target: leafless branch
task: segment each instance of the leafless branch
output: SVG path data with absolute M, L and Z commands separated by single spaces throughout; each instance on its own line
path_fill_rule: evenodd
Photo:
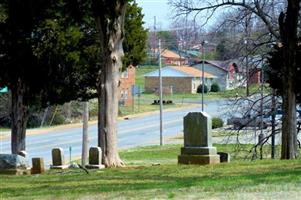
M 220 8 L 228 6 L 235 7 L 239 7 L 244 8 L 249 11 L 253 13 L 261 19 L 266 26 L 269 31 L 275 38 L 279 38 L 279 34 L 275 29 L 275 25 L 274 25 L 272 20 L 270 19 L 273 18 L 267 14 L 264 9 L 267 7 L 267 0 L 260 1 L 256 0 L 249 1 L 247 0 L 214 0 L 210 0 L 200 3 L 196 3 L 200 1 L 190 0 L 188 4 L 186 0 L 170 0 L 169 2 L 171 6 L 173 6 L 177 12 L 176 12 L 175 16 L 186 15 L 194 13 L 200 14 L 200 13 L 205 11 L 215 13 L 216 10 Z M 213 14 L 208 15 L 212 17 Z

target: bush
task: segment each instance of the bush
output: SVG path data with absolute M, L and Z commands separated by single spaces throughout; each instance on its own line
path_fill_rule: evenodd
M 215 117 L 213 118 L 212 119 L 212 129 L 223 127 L 223 120 L 220 118 Z
M 41 124 L 41 120 L 40 116 L 36 113 L 34 114 L 29 115 L 27 123 L 27 128 L 35 128 L 40 126 Z
M 211 86 L 211 90 L 209 91 L 214 92 L 219 92 L 220 90 L 220 88 L 218 84 L 217 83 L 213 83 Z
M 200 84 L 197 89 L 197 93 L 202 93 L 202 84 Z M 205 84 L 204 86 L 204 93 L 207 93 L 208 92 L 208 88 Z
M 10 128 L 11 126 L 11 120 L 9 116 L 3 116 L 5 117 L 0 117 L 0 128 Z
M 65 123 L 65 118 L 61 113 L 57 113 L 54 117 L 51 125 L 60 125 Z

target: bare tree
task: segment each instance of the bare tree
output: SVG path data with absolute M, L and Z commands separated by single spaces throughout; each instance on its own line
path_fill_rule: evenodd
M 170 4 L 176 9 L 178 16 L 183 15 L 192 14 L 197 15 L 205 12 L 210 17 L 220 8 L 228 7 L 229 8 L 241 7 L 256 15 L 266 27 L 270 34 L 280 42 L 283 47 L 283 54 L 284 58 L 283 69 L 285 76 L 282 77 L 282 84 L 284 93 L 282 94 L 283 104 L 282 104 L 284 115 L 282 126 L 282 152 L 281 159 L 294 159 L 298 157 L 297 131 L 296 126 L 296 95 L 294 89 L 294 83 L 293 74 L 297 67 L 296 65 L 297 39 L 298 22 L 300 7 L 300 0 L 275 0 L 271 1 L 267 0 L 212 0 L 203 1 L 191 0 L 188 5 L 185 0 L 170 0 Z M 278 22 L 276 21 L 274 16 L 278 16 Z
M 178 44 L 179 44 L 179 48 L 184 49 L 189 49 L 193 48 L 194 45 L 201 43 L 200 33 L 202 32 L 201 27 L 197 24 L 195 20 L 192 20 L 184 18 L 178 18 L 174 20 L 171 26 L 171 29 L 175 32 Z

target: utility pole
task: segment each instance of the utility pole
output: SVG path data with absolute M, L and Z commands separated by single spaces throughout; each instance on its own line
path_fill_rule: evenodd
M 160 101 L 160 146 L 164 145 L 163 144 L 163 121 L 162 123 L 163 119 L 163 102 L 162 98 L 163 100 L 162 84 L 162 79 L 161 70 L 162 66 L 161 59 L 161 39 L 159 39 L 159 46 L 158 44 L 159 48 L 159 85 Z
M 40 126 L 40 128 L 43 127 L 46 120 L 47 115 L 49 110 L 49 106 L 50 107 L 48 102 L 47 101 L 47 106 L 44 111 L 44 112 Z
M 187 56 L 188 44 L 188 40 L 190 43 L 190 38 L 188 38 L 188 28 L 187 30 L 188 22 L 188 13 L 186 13 L 185 20 L 185 51 L 184 49 L 185 53 L 184 59 L 183 63 L 184 62 L 183 64 L 185 65 L 185 56 Z M 186 0 L 185 3 L 185 7 L 188 7 L 188 0 Z
M 82 156 L 81 165 L 84 167 L 88 162 L 88 129 L 89 111 L 89 102 L 87 101 L 83 103 L 83 132 L 82 149 Z
M 245 44 L 246 61 L 246 95 L 248 98 L 249 94 L 249 63 L 248 48 L 248 39 L 246 38 L 244 42 Z
M 205 54 L 205 48 L 204 50 L 205 41 L 202 41 L 202 55 L 203 59 L 202 64 L 202 113 L 204 110 L 204 83 L 205 85 L 204 81 L 205 83 L 204 79 L 205 81 L 204 76 L 204 70 Z
M 275 152 L 276 154 L 275 145 L 275 130 L 276 122 L 275 124 L 276 110 L 276 93 L 275 89 L 272 89 L 272 107 L 271 111 L 272 113 L 271 118 L 272 116 L 271 123 L 272 128 L 271 132 L 272 130 L 271 141 L 271 158 L 274 159 L 275 159 Z
M 154 22 L 153 27 L 154 31 L 153 36 L 153 46 L 152 44 L 153 48 L 153 58 L 156 58 L 157 56 L 157 51 L 156 53 L 157 49 L 157 35 L 156 30 L 157 32 L 156 27 L 156 16 L 154 16 Z
M 251 18 L 251 14 L 249 13 L 245 13 L 247 14 L 247 18 L 244 20 L 246 20 L 245 23 L 245 37 L 244 42 L 245 46 L 246 62 L 246 96 L 248 97 L 250 95 L 249 88 L 249 58 L 248 46 L 250 33 L 249 30 L 249 25 Z
M 264 86 L 264 74 L 263 65 L 261 68 L 261 93 L 260 108 L 260 120 L 261 118 L 260 125 L 260 138 L 264 138 L 263 129 L 263 108 L 264 98 L 263 100 L 264 96 L 263 94 Z M 260 159 L 263 159 L 262 152 L 262 148 L 263 144 L 262 142 L 260 149 Z
M 156 42 L 156 16 L 154 16 L 154 38 Z

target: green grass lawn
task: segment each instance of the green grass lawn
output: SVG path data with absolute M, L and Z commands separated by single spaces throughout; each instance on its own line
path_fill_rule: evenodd
M 148 73 L 159 69 L 159 67 L 157 66 L 142 66 L 136 69 L 135 84 L 136 85 L 140 85 L 143 89 L 144 87 L 144 75 Z
M 127 167 L 115 169 L 107 169 L 100 171 L 90 171 L 90 175 L 80 170 L 56 171 L 49 171 L 43 175 L 23 176 L 0 176 L 0 199 L 116 199 L 230 199 L 299 199 L 301 192 L 301 164 L 300 160 L 288 161 L 272 160 L 254 161 L 243 160 L 240 158 L 234 159 L 230 164 L 223 164 L 202 166 L 182 165 L 177 165 L 177 156 L 180 150 L 180 145 L 167 145 L 163 147 L 157 146 L 143 147 L 121 151 L 121 158 L 127 163 Z M 233 149 L 232 145 L 226 146 L 217 145 L 218 150 L 225 151 Z

